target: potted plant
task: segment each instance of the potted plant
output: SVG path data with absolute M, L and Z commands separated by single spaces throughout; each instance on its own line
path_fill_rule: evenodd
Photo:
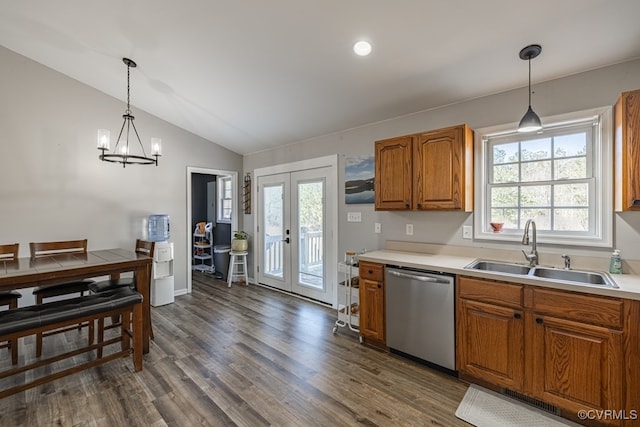
M 233 234 L 233 238 L 231 242 L 231 250 L 239 252 L 244 252 L 248 250 L 248 234 L 244 231 L 235 231 Z

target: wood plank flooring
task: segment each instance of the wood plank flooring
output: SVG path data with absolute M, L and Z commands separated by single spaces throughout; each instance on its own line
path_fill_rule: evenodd
M 229 289 L 224 282 L 194 273 L 193 294 L 177 297 L 174 304 L 151 309 L 155 338 L 145 359 L 143 371 L 134 374 L 131 359 L 121 359 L 0 400 L 0 426 L 355 426 L 469 426 L 456 418 L 454 413 L 467 388 L 464 382 L 403 358 L 359 344 L 356 334 L 344 328 L 332 335 L 336 315 L 333 310 L 261 287 L 236 285 Z M 84 333 L 73 331 L 45 339 L 45 347 L 55 345 L 57 350 L 73 345 L 74 340 L 85 339 Z M 33 358 L 34 344 L 30 338 L 20 344 L 20 358 Z M 4 348 L 0 353 L 2 369 L 10 365 L 9 353 Z

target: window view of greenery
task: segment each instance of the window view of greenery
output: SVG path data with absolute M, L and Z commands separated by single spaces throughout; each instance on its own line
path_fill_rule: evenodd
M 489 170 L 491 175 L 488 184 L 490 207 L 490 222 L 504 222 L 504 229 L 522 229 L 527 219 L 534 219 L 539 230 L 545 230 L 571 232 L 588 232 L 590 228 L 589 196 L 593 191 L 594 179 L 591 172 L 589 151 L 591 143 L 591 132 L 584 128 L 538 135 L 525 139 L 517 135 L 507 139 L 490 142 Z
M 299 228 L 298 232 L 299 238 L 299 282 L 321 289 L 323 285 L 322 279 L 324 274 L 323 261 L 323 228 L 324 222 L 323 218 L 324 212 L 323 206 L 324 192 L 324 183 L 321 181 L 301 183 L 298 184 L 298 218 Z

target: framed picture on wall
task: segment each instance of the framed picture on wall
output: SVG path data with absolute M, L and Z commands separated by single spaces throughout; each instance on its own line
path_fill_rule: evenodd
M 345 204 L 363 204 L 374 203 L 375 198 L 374 193 L 374 154 L 368 154 L 370 155 L 350 156 L 345 157 Z

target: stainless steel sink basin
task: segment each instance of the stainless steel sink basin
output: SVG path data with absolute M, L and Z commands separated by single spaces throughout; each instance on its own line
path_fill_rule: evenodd
M 527 266 L 518 264 L 507 263 L 495 261 L 481 260 L 477 260 L 470 264 L 464 268 L 470 269 L 487 271 L 511 274 L 520 275 L 527 275 L 531 268 Z
M 589 285 L 604 286 L 617 288 L 618 287 L 613 280 L 603 273 L 574 270 L 567 270 L 539 267 L 533 269 L 532 275 L 536 277 L 572 282 L 577 282 Z
M 478 270 L 507 275 L 515 277 L 525 277 L 534 278 L 549 281 L 559 281 L 572 283 L 589 286 L 600 286 L 605 287 L 618 288 L 618 286 L 609 275 L 605 273 L 576 270 L 568 270 L 537 266 L 533 267 L 519 264 L 479 259 L 464 267 L 465 269 Z

